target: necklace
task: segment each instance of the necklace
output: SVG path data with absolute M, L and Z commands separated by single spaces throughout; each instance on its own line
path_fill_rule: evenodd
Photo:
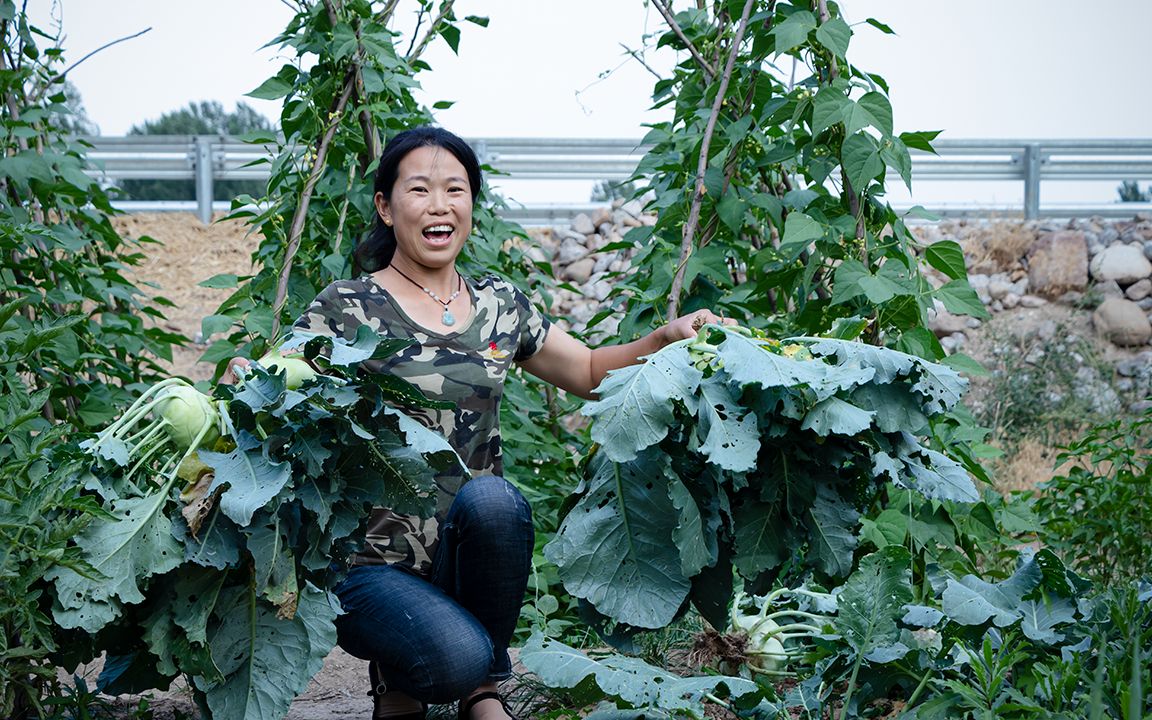
M 456 290 L 449 296 L 447 300 L 442 299 L 427 287 L 423 286 L 401 271 L 393 265 L 392 268 L 405 279 L 420 289 L 444 307 L 444 311 L 440 321 L 446 326 L 451 326 L 455 324 L 456 320 L 449 308 L 450 303 L 458 297 L 461 291 L 462 279 L 458 272 L 457 277 L 458 281 Z

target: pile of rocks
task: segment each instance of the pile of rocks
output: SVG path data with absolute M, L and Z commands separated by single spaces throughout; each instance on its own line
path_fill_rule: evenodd
M 1152 406 L 1152 314 L 1152 217 L 1138 216 L 1131 220 L 1078 219 L 1059 225 L 1050 222 L 1010 223 L 949 222 L 916 229 L 923 240 L 956 239 L 964 248 L 971 284 L 993 317 L 1051 304 L 1064 313 L 1044 311 L 1046 318 L 1029 326 L 1032 337 L 1021 367 L 1035 369 L 1046 366 L 1044 355 L 1051 352 L 1074 380 L 1065 391 L 1042 383 L 1044 397 L 1036 397 L 1038 405 L 1060 406 L 1066 399 L 1060 395 L 1066 391 L 1097 415 L 1107 416 L 1123 410 L 1139 415 Z M 979 339 L 983 322 L 973 318 L 953 315 L 938 304 L 929 324 L 948 352 L 965 350 L 970 341 Z M 976 357 L 992 369 L 1018 366 L 997 355 L 1018 352 L 1021 347 L 1010 344 L 983 348 L 988 357 Z M 1085 354 L 1094 333 L 1110 351 L 1092 359 Z M 1067 327 L 1050 318 L 1054 315 L 1084 319 Z M 1083 326 L 1086 332 L 1083 336 L 1073 326 Z M 1028 377 L 1016 377 L 1013 381 L 1026 382 Z M 944 282 L 948 278 L 936 277 L 933 282 Z
M 1058 354 L 1076 364 L 1078 391 L 1093 396 L 1093 405 L 1142 412 L 1152 388 L 1152 306 L 1152 217 L 1138 216 L 1130 221 L 1110 221 L 1098 218 L 1073 220 L 1069 222 L 949 221 L 914 228 L 924 242 L 951 238 L 964 247 L 970 282 L 983 304 L 995 315 L 1049 306 L 1086 319 L 1089 313 L 1094 332 L 1117 350 L 1108 367 L 1098 367 L 1071 349 L 1086 341 L 1048 319 L 1032 329 L 1041 345 L 1055 352 L 1062 341 L 1070 350 Z M 615 340 L 619 319 L 609 315 L 589 330 L 588 322 L 602 310 L 616 280 L 628 271 L 635 250 L 622 241 L 631 228 L 655 225 L 655 216 L 644 213 L 642 200 L 626 202 L 617 201 L 594 212 L 576 216 L 570 225 L 529 230 L 536 242 L 527 252 L 535 261 L 551 265 L 555 277 L 566 286 L 555 290 L 550 311 L 567 328 L 584 334 L 593 343 Z M 929 323 L 948 353 L 963 350 L 980 332 L 981 320 L 951 314 L 938 303 Z M 928 276 L 940 285 L 949 278 Z
M 1099 218 L 1072 220 L 1065 227 L 1043 222 L 1026 223 L 1021 230 L 1034 235 L 1033 242 L 1019 245 L 1019 255 L 1004 262 L 1001 268 L 989 272 L 970 241 L 965 249 L 969 264 L 969 281 L 989 311 L 996 313 L 1021 307 L 1034 308 L 1053 302 L 1094 310 L 1092 318 L 1097 334 L 1116 345 L 1131 348 L 1152 344 L 1152 217 L 1138 215 L 1135 220 L 1110 222 Z M 954 350 L 963 346 L 967 332 L 980 326 L 978 321 L 952 315 L 939 305 L 930 325 L 947 349 Z M 964 241 L 965 225 L 953 223 L 922 227 L 919 233 L 928 241 L 950 237 Z
M 589 322 L 602 307 L 613 287 L 612 279 L 628 272 L 636 248 L 623 246 L 623 237 L 631 228 L 655 225 L 655 215 L 643 213 L 643 200 L 616 201 L 611 205 L 600 208 L 590 215 L 585 213 L 578 214 L 569 226 L 531 229 L 529 233 L 537 243 L 527 251 L 532 260 L 551 264 L 555 278 L 576 290 L 560 287 L 553 294 L 553 303 L 549 309 L 553 316 L 566 319 L 569 329 L 584 333 Z M 590 341 L 597 342 L 614 337 L 618 329 L 618 318 L 608 317 L 594 326 L 586 335 Z

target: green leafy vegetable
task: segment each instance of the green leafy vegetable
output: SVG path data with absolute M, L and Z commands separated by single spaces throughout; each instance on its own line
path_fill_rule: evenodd
M 709 604 L 711 590 L 691 581 L 724 558 L 750 583 L 766 572 L 816 573 L 830 582 L 846 578 L 853 570 L 861 513 L 887 483 L 912 488 L 930 499 L 975 502 L 979 496 L 971 479 L 961 465 L 922 440 L 934 418 L 954 407 L 967 383 L 949 368 L 894 350 L 831 338 L 799 338 L 782 343 L 742 327 L 706 326 L 697 337 L 669 346 L 648 358 L 646 363 L 611 373 L 598 390 L 600 399 L 584 409 L 595 420 L 591 436 L 603 445 L 585 462 L 585 482 L 545 555 L 557 565 L 566 588 L 614 621 L 638 628 L 657 628 L 669 624 L 686 601 Z
M 334 645 L 338 603 L 331 590 L 341 573 L 333 568 L 358 548 L 371 507 L 380 505 L 429 517 L 434 512 L 436 476 L 465 471 L 446 441 L 397 410 L 424 397 L 414 388 L 372 373 L 357 373 L 359 362 L 406 346 L 372 337 L 350 341 L 305 337 L 309 362 L 325 370 L 290 390 L 284 377 L 255 362 L 239 386 L 219 386 L 211 399 L 175 380 L 151 388 L 126 415 L 84 446 L 93 464 L 85 486 L 101 498 L 106 515 L 93 521 L 76 540 L 84 565 L 54 570 L 56 620 L 61 626 L 86 632 L 98 650 L 107 643 L 118 650 L 101 682 L 104 687 L 152 687 L 183 672 L 192 677 L 216 719 L 283 716 Z M 186 448 L 167 428 L 200 422 L 199 429 Z M 205 446 L 209 428 L 220 428 L 210 448 Z

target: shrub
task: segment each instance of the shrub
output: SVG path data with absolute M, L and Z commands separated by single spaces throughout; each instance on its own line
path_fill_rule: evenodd
M 1149 489 L 1152 484 L 1152 408 L 1141 416 L 1113 421 L 1090 428 L 1083 438 L 1063 448 L 1057 459 L 1058 466 L 1066 462 L 1073 464 L 1066 474 L 1058 474 L 1042 486 L 1035 508 L 1042 520 L 1041 539 L 1081 572 L 1107 585 L 1152 576 L 1152 505 L 1148 504 Z

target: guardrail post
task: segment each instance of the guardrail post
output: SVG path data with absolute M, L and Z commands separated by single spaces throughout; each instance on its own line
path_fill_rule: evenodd
M 481 166 L 490 164 L 492 159 L 489 154 L 486 140 L 481 139 L 474 141 L 473 149 Z
M 1024 155 L 1025 192 L 1024 197 L 1024 216 L 1026 220 L 1033 220 L 1039 218 L 1039 202 L 1042 158 L 1040 145 L 1036 143 L 1025 144 Z
M 195 183 L 198 217 L 205 224 L 211 223 L 213 196 L 213 179 L 214 169 L 212 159 L 213 138 L 206 136 L 197 136 L 195 140 Z

